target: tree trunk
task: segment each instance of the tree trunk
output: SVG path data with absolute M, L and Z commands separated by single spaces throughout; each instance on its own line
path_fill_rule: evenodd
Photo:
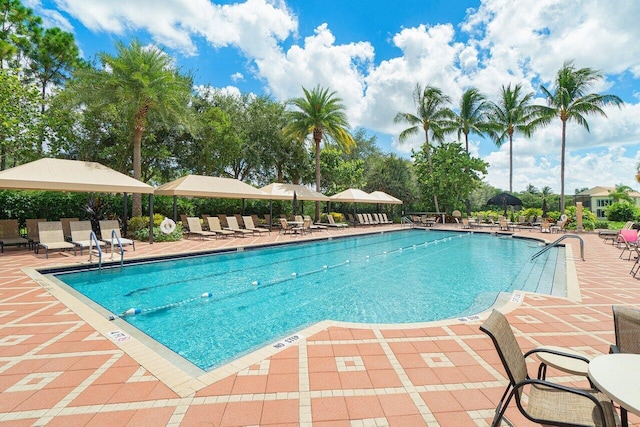
M 5 170 L 6 166 L 6 146 L 3 144 L 1 144 L 0 147 L 0 171 Z
M 139 180 L 141 179 L 141 143 L 143 131 L 143 128 L 137 127 L 136 126 L 133 141 L 133 178 Z M 135 192 L 132 196 L 132 216 L 142 216 L 142 211 L 141 194 Z
M 316 191 L 321 193 L 321 182 L 320 159 L 320 146 L 322 139 L 322 132 L 319 128 L 314 128 L 313 134 L 313 138 L 315 143 L 315 165 L 316 187 Z M 315 205 L 315 220 L 317 223 L 320 219 L 320 202 L 316 200 Z
M 560 204 L 560 210 L 561 214 L 565 214 L 565 202 L 564 198 L 565 190 L 564 183 L 565 185 L 565 158 L 566 136 L 566 122 L 564 119 L 562 122 L 562 132 L 561 155 L 561 181 Z
M 431 158 L 429 138 L 428 137 L 428 132 L 429 131 L 425 130 L 425 140 L 427 157 L 430 175 L 433 175 L 433 167 Z M 434 201 L 436 212 L 439 212 L 439 208 L 437 195 L 435 191 L 434 190 L 433 198 L 434 196 Z
M 513 164 L 513 160 L 512 147 L 513 147 L 512 140 L 513 131 L 512 130 L 509 134 L 509 186 L 509 192 L 513 194 L 512 183 Z
M 467 197 L 465 202 L 466 208 L 467 217 L 470 218 L 471 216 L 471 204 L 470 197 Z M 465 138 L 465 145 L 466 153 L 469 154 L 469 150 L 468 145 L 469 145 L 468 138 L 468 132 L 464 132 Z

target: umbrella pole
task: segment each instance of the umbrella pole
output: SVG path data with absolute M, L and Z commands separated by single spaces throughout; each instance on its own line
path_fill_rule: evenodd
M 242 215 L 245 215 L 245 200 L 243 197 L 242 202 Z
M 177 222 L 177 197 L 175 194 L 173 197 L 173 221 L 176 222 Z
M 357 213 L 356 204 L 354 201 L 354 227 L 358 226 L 357 225 Z
M 154 227 L 153 218 L 154 215 L 153 211 L 153 193 L 149 194 L 149 244 L 153 244 L 153 225 Z
M 270 214 L 270 218 L 271 220 L 269 224 L 269 229 L 270 233 L 272 231 L 273 217 L 273 211 L 272 200 L 269 200 Z

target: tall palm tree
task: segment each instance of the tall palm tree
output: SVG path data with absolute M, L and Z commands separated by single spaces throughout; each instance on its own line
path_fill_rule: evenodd
M 101 70 L 91 68 L 78 70 L 78 78 L 73 84 L 82 101 L 97 106 L 117 105 L 119 110 L 124 112 L 132 127 L 133 162 L 133 178 L 140 180 L 142 176 L 141 148 L 143 136 L 151 113 L 159 120 L 173 121 L 187 126 L 190 120 L 189 99 L 191 95 L 191 77 L 181 75 L 174 66 L 172 58 L 159 49 L 142 46 L 139 41 L 134 40 L 128 47 L 121 42 L 116 42 L 116 56 L 101 52 L 98 56 L 102 66 Z M 133 216 L 141 216 L 142 211 L 140 194 L 133 194 Z
M 316 191 L 321 192 L 320 156 L 321 142 L 330 138 L 347 152 L 356 145 L 355 141 L 349 131 L 349 124 L 341 98 L 335 96 L 337 92 L 329 92 L 329 89 L 317 86 L 309 91 L 303 87 L 304 96 L 290 100 L 288 103 L 298 109 L 288 112 L 287 123 L 284 132 L 288 137 L 292 137 L 299 141 L 304 141 L 311 133 L 315 148 L 315 167 Z M 316 202 L 315 220 L 319 220 L 320 208 L 320 203 Z
M 431 157 L 431 147 L 429 137 L 430 131 L 434 140 L 442 142 L 444 139 L 444 135 L 452 130 L 451 125 L 454 114 L 452 110 L 446 106 L 451 102 L 450 97 L 444 94 L 441 89 L 426 85 L 423 90 L 418 83 L 413 92 L 414 103 L 417 109 L 416 114 L 398 112 L 394 118 L 394 123 L 408 123 L 410 127 L 402 131 L 399 136 L 399 142 L 403 143 L 411 137 L 416 135 L 422 130 L 425 135 L 425 144 L 429 173 L 433 174 L 433 167 Z M 437 195 L 434 194 L 434 202 L 437 213 L 439 211 Z
M 510 84 L 506 87 L 503 85 L 501 89 L 501 96 L 498 103 L 491 102 L 488 107 L 488 116 L 491 123 L 492 130 L 490 134 L 495 143 L 499 148 L 508 138 L 509 144 L 509 192 L 513 192 L 513 137 L 514 133 L 519 132 L 528 137 L 531 135 L 534 120 L 538 117 L 538 107 L 530 104 L 534 92 L 522 94 L 522 84 L 517 84 L 512 88 Z
M 539 125 L 549 124 L 553 118 L 559 117 L 562 124 L 561 157 L 561 192 L 560 196 L 561 210 L 564 214 L 565 205 L 564 196 L 565 192 L 564 187 L 566 140 L 566 124 L 572 120 L 589 131 L 589 125 L 584 116 L 591 114 L 596 114 L 606 117 L 606 114 L 602 108 L 607 105 L 615 105 L 620 106 L 624 103 L 619 97 L 609 94 L 603 94 L 587 93 L 594 84 L 603 78 L 601 73 L 590 68 L 576 68 L 571 60 L 564 63 L 557 73 L 552 92 L 542 85 L 541 89 L 547 99 L 548 107 L 544 107 L 543 116 Z
M 464 135 L 466 152 L 469 153 L 469 144 L 468 137 L 471 132 L 481 136 L 490 131 L 490 126 L 487 119 L 487 114 L 488 103 L 484 95 L 480 93 L 477 88 L 472 87 L 466 90 L 462 95 L 459 106 L 459 113 L 455 114 L 453 120 L 452 125 L 457 132 L 458 141 L 462 135 Z M 467 215 L 471 216 L 471 202 L 467 197 L 466 204 Z
M 455 114 L 452 124 L 457 132 L 458 140 L 464 134 L 465 145 L 465 149 L 468 154 L 469 146 L 468 137 L 471 132 L 481 136 L 489 132 L 491 128 L 488 121 L 487 114 L 489 104 L 484 95 L 476 88 L 473 87 L 466 90 L 462 95 L 459 106 L 459 113 Z

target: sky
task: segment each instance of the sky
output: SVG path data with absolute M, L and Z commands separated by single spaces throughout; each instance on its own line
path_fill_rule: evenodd
M 607 117 L 588 116 L 589 131 L 572 123 L 567 128 L 565 192 L 572 195 L 576 189 L 623 184 L 639 189 L 635 176 L 640 158 L 640 30 L 640 3 L 635 0 L 492 0 L 475 1 L 427 0 L 248 0 L 243 2 L 198 0 L 23 0 L 24 4 L 43 17 L 45 26 L 56 26 L 73 33 L 85 59 L 92 60 L 98 52 L 114 53 L 114 42 L 134 39 L 161 47 L 176 60 L 177 67 L 194 75 L 194 84 L 233 92 L 267 94 L 279 101 L 302 96 L 302 88 L 320 86 L 332 89 L 342 99 L 352 128 L 364 127 L 370 135 L 375 135 L 382 151 L 409 158 L 413 149 L 418 149 L 424 140 L 424 135 L 400 144 L 398 134 L 408 126 L 392 122 L 397 112 L 416 112 L 412 94 L 415 84 L 437 86 L 451 97 L 454 111 L 464 90 L 475 86 L 491 100 L 496 101 L 502 86 L 521 84 L 526 91 L 534 93 L 534 103 L 545 104 L 540 85 L 552 90 L 555 75 L 564 62 L 573 60 L 577 67 L 589 67 L 600 71 L 604 77 L 591 92 L 615 94 L 625 102 L 624 107 L 606 107 Z M 529 138 L 516 134 L 514 139 L 513 191 L 523 191 L 528 185 L 560 192 L 561 123 L 558 119 Z M 485 181 L 494 187 L 509 190 L 509 143 L 498 146 L 491 141 L 472 134 L 470 151 L 490 164 Z M 446 139 L 455 142 L 455 134 Z

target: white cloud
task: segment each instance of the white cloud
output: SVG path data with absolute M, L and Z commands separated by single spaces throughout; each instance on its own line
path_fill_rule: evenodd
M 232 80 L 232 81 L 237 82 L 237 81 L 241 81 L 245 80 L 243 73 L 237 72 L 230 76 Z

